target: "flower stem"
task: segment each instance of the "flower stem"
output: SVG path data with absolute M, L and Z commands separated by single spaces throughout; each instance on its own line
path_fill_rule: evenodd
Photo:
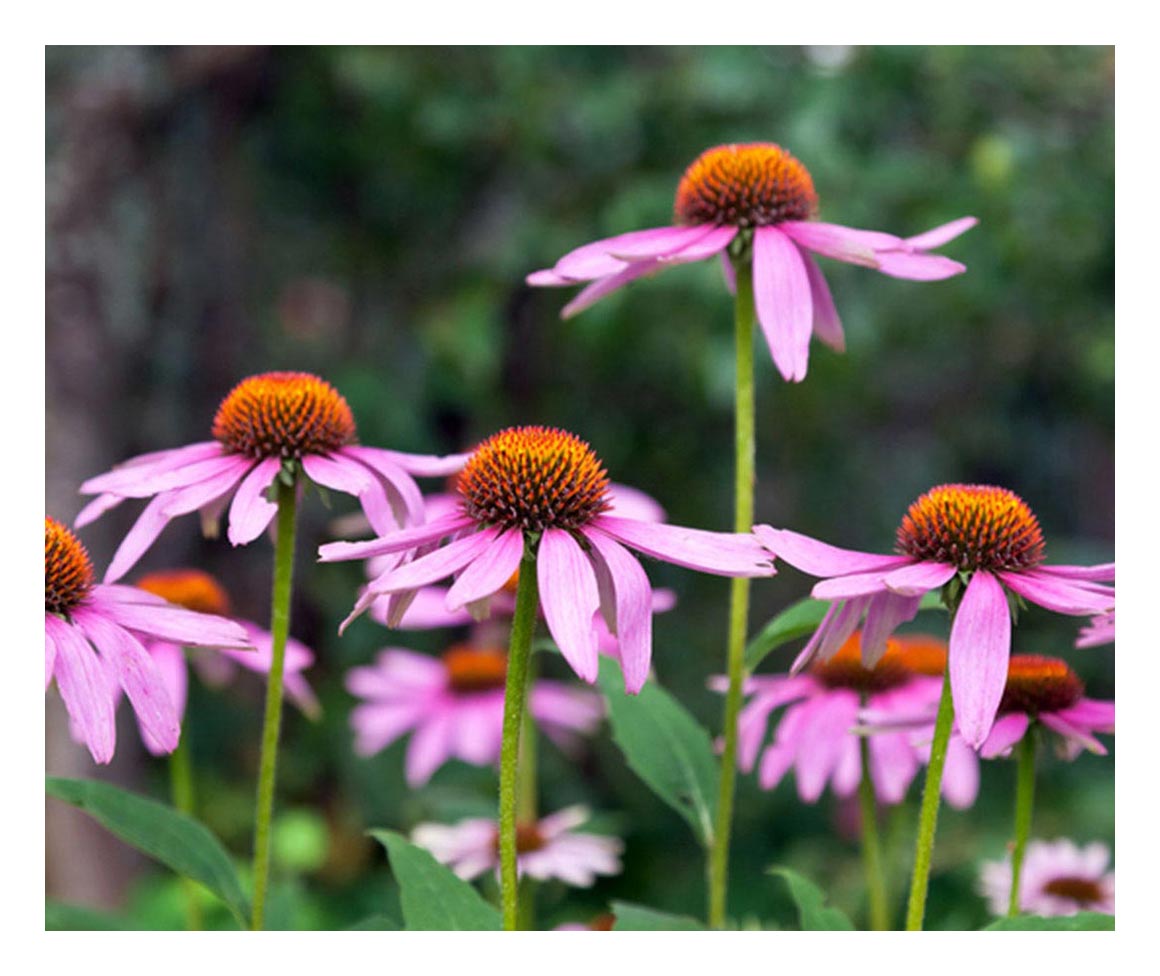
M 538 596 L 535 556 L 528 543 L 520 566 L 505 685 L 504 710 L 500 764 L 499 827 L 501 897 L 505 930 L 516 930 L 519 923 L 519 903 L 517 877 L 517 806 L 519 798 L 519 749 L 527 687 L 532 638 L 534 634 Z
M 1019 744 L 1017 759 L 1017 776 L 1015 818 L 1015 839 L 1012 854 L 1012 878 L 1008 916 L 1013 917 L 1019 914 L 1021 876 L 1025 852 L 1031 826 L 1035 783 L 1035 760 L 1036 744 L 1033 727 L 1029 727 Z
M 252 930 L 261 930 L 263 926 L 270 865 L 270 839 L 274 794 L 277 752 L 281 721 L 285 648 L 288 639 L 296 525 L 296 483 L 287 484 L 280 476 L 277 480 L 277 513 L 271 619 L 272 645 L 272 659 L 267 684 L 258 787 L 253 870 L 254 890 Z
M 930 756 L 923 790 L 913 872 L 908 905 L 906 927 L 907 931 L 921 931 L 923 923 L 940 798 L 942 778 L 952 729 L 954 715 L 949 668 L 944 675 Z
M 537 788 L 537 746 L 535 721 L 531 708 L 525 705 L 520 737 L 518 764 L 517 823 L 536 823 L 538 819 Z M 535 926 L 535 892 L 536 884 L 534 879 L 525 878 L 519 890 L 519 930 L 533 930 Z M 530 690 L 535 680 L 535 660 L 529 660 L 525 687 Z M 526 701 L 530 692 L 524 692 Z
M 709 900 L 708 921 L 711 928 L 721 928 L 725 925 L 730 841 L 735 790 L 738 741 L 738 724 L 744 675 L 744 654 L 748 625 L 750 582 L 748 578 L 731 579 L 727 661 L 728 686 L 725 703 L 723 726 L 724 739 L 716 821 L 709 847 Z M 755 320 L 751 262 L 735 261 L 736 282 L 735 319 L 736 386 L 735 407 L 735 531 L 746 533 L 752 529 L 754 502 L 755 461 L 755 410 L 753 341 Z
M 860 753 L 862 772 L 859 788 L 859 795 L 861 814 L 861 835 L 863 862 L 866 878 L 870 925 L 875 932 L 889 930 L 890 922 L 877 819 L 877 807 L 874 786 L 872 781 L 868 737 L 862 736 L 860 743 Z
M 194 809 L 194 789 L 190 748 L 188 742 L 188 728 L 189 720 L 187 715 L 183 724 L 182 736 L 177 748 L 169 757 L 169 769 L 172 801 L 175 809 L 192 817 Z M 203 923 L 197 884 L 188 878 L 182 877 L 182 887 L 185 904 L 186 924 L 187 931 L 195 931 L 202 929 Z

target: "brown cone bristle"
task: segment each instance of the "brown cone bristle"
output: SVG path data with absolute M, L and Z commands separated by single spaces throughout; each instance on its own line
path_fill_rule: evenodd
M 465 645 L 455 645 L 445 651 L 442 657 L 448 680 L 448 687 L 459 693 L 481 692 L 505 688 L 507 665 L 507 652 L 500 648 L 480 647 Z
M 83 600 L 94 584 L 95 578 L 90 558 L 84 547 L 73 533 L 58 520 L 45 516 L 45 611 L 65 616 Z
M 706 224 L 753 227 L 810 219 L 816 215 L 818 202 L 811 177 L 803 165 L 783 148 L 771 143 L 719 145 L 702 153 L 685 171 L 677 190 L 674 209 L 676 223 L 684 225 Z
M 484 525 L 542 533 L 547 528 L 578 529 L 609 507 L 607 473 L 588 444 L 571 434 L 559 429 L 531 426 L 506 429 L 490 437 L 475 450 L 458 477 L 457 485 L 466 513 Z
M 356 432 L 353 416 L 345 399 L 328 383 L 312 374 L 296 372 L 272 372 L 248 378 L 237 385 L 222 402 L 213 421 L 212 434 L 228 451 L 259 459 L 270 458 L 296 459 L 309 454 L 328 454 L 355 440 Z
M 945 664 L 945 645 L 933 638 L 919 637 L 894 637 L 888 640 L 886 651 L 873 668 L 865 668 L 861 658 L 861 631 L 852 634 L 834 656 L 825 661 L 816 661 L 809 669 L 810 673 L 826 687 L 847 689 L 866 694 L 879 693 L 904 684 L 917 675 L 941 674 Z
M 1017 571 L 1030 569 L 1043 563 L 1045 543 L 1037 519 L 1023 500 L 1007 489 L 982 485 L 947 484 L 933 488 L 911 504 L 897 532 L 896 545 L 899 552 L 919 559 L 951 564 L 961 571 Z
M 1018 712 L 1035 715 L 1041 712 L 1053 712 L 1074 705 L 1084 694 L 1084 684 L 1066 662 L 1059 659 L 1036 655 L 1013 655 L 1009 660 L 1007 681 L 999 707 L 1000 714 Z
M 151 573 L 139 579 L 135 585 L 139 588 L 160 597 L 170 603 L 198 612 L 219 615 L 230 615 L 230 601 L 224 589 L 210 574 L 194 569 L 176 569 Z

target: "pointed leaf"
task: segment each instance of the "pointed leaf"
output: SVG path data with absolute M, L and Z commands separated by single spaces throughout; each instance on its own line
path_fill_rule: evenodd
M 648 907 L 627 902 L 615 901 L 610 906 L 615 919 L 612 931 L 706 931 L 704 923 L 692 917 L 676 915 L 657 911 Z
M 250 908 L 232 861 L 216 837 L 201 823 L 169 806 L 99 781 L 46 777 L 46 793 L 83 810 L 120 839 L 170 868 L 179 874 L 201 883 L 228 906 L 244 929 L 248 927 Z
M 455 875 L 453 871 L 435 859 L 428 851 L 414 845 L 397 832 L 386 830 L 371 830 L 369 834 L 386 847 L 393 872 L 400 886 L 402 910 L 406 929 L 412 931 L 491 931 L 502 929 L 502 916 L 496 908 L 485 901 L 472 885 Z
M 785 868 L 774 867 L 769 869 L 768 873 L 783 878 L 787 883 L 791 896 L 798 908 L 800 924 L 803 931 L 854 931 L 854 925 L 841 910 L 825 906 L 826 896 L 819 887 L 795 872 Z
M 607 701 L 614 740 L 623 752 L 630 767 L 665 802 L 685 818 L 702 844 L 708 847 L 712 841 L 716 813 L 719 766 L 709 734 L 680 703 L 654 681 L 648 681 L 637 697 L 625 694 L 618 664 L 607 658 L 601 658 L 599 683 Z
M 1081 912 L 1073 916 L 1045 917 L 1030 915 L 1022 915 L 1011 918 L 1000 919 L 984 927 L 984 931 L 1113 931 L 1115 927 L 1115 916 L 1092 912 Z

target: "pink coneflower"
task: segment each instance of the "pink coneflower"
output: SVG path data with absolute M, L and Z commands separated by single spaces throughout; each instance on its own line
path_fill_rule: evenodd
M 1108 868 L 1110 853 L 1106 845 L 1095 841 L 1082 848 L 1066 839 L 1051 841 L 1030 841 L 1027 845 L 1020 882 L 1019 910 L 1039 916 L 1070 916 L 1082 911 L 1115 914 L 1115 875 Z M 1003 861 L 985 862 L 981 865 L 979 891 L 988 901 L 992 914 L 1007 915 L 1011 896 L 1012 862 L 1009 854 Z
M 413 732 L 406 756 L 406 780 L 412 788 L 425 784 L 439 767 L 454 757 L 475 765 L 492 765 L 500 760 L 507 654 L 502 648 L 454 645 L 438 659 L 401 648 L 384 648 L 373 665 L 354 668 L 347 674 L 346 689 L 365 701 L 351 713 L 351 724 L 355 732 L 355 751 L 364 757 L 376 754 L 407 732 Z M 593 733 L 603 715 L 603 700 L 589 691 L 538 678 L 528 690 L 529 707 L 540 728 L 563 748 L 570 746 L 573 735 Z
M 136 581 L 136 586 L 173 604 L 193 611 L 227 617 L 231 615 L 230 600 L 222 585 L 209 574 L 196 569 L 176 569 L 147 574 Z M 272 661 L 272 635 L 252 622 L 237 620 L 253 646 L 251 650 L 216 648 L 201 650 L 192 656 L 193 665 L 207 684 L 220 685 L 230 680 L 238 665 L 261 675 L 268 674 Z M 157 664 L 179 718 L 183 717 L 187 700 L 189 667 L 184 646 L 179 642 L 151 639 L 143 643 Z M 316 716 L 320 709 L 317 699 L 302 673 L 314 663 L 314 654 L 308 647 L 292 638 L 287 641 L 283 681 L 287 694 L 307 715 Z M 149 750 L 155 754 L 166 751 L 154 741 L 146 728 L 141 726 L 142 739 Z
M 635 279 L 671 266 L 721 255 L 730 287 L 735 287 L 732 261 L 752 259 L 755 310 L 777 368 L 787 381 L 801 381 L 806 375 L 811 334 L 838 351 L 844 351 L 844 334 L 830 291 L 811 253 L 869 267 L 896 278 L 936 280 L 963 273 L 964 265 L 928 251 L 952 240 L 978 222 L 967 216 L 908 239 L 816 221 L 818 201 L 809 172 L 788 152 L 772 143 L 722 145 L 705 151 L 687 169 L 678 187 L 674 209 L 675 225 L 631 232 L 587 244 L 562 257 L 552 268 L 531 273 L 526 280 L 532 286 L 566 286 L 590 282 L 562 311 L 567 319 Z
M 750 698 L 740 714 L 738 764 L 747 773 L 757 765 L 760 786 L 773 790 L 792 767 L 795 771 L 798 795 L 805 803 L 817 802 L 828 782 L 837 797 L 851 797 L 857 790 L 863 774 L 860 751 L 859 717 L 868 708 L 888 727 L 892 716 L 912 716 L 938 701 L 946 658 L 946 644 L 931 638 L 910 637 L 889 639 L 886 650 L 873 667 L 865 667 L 860 659 L 859 635 L 855 634 L 829 660 L 813 662 L 806 672 L 796 675 L 758 676 L 748 679 L 743 690 Z M 868 736 L 871 780 L 879 803 L 900 804 L 926 756 L 910 732 L 891 729 Z M 944 797 L 956 809 L 972 805 L 978 791 L 978 762 L 973 752 L 960 742 L 949 751 L 942 787 Z M 770 715 L 781 706 L 788 706 L 777 726 L 772 743 L 766 746 Z M 719 690 L 725 690 L 723 682 L 713 682 Z
M 130 701 L 143 732 L 160 752 L 173 752 L 180 738 L 180 714 L 170 695 L 164 674 L 141 642 L 158 640 L 193 646 L 244 649 L 252 647 L 249 636 L 239 624 L 219 616 L 188 611 L 134 587 L 96 584 L 89 555 L 74 534 L 57 520 L 45 516 L 45 686 L 55 680 L 77 735 L 98 763 L 109 763 L 115 751 L 115 706 L 122 690 Z
M 970 746 L 978 747 L 988 736 L 1004 690 L 1011 642 L 1011 617 L 1007 592 L 1059 613 L 1085 616 L 1109 611 L 1114 605 L 1114 588 L 1103 583 L 1114 579 L 1114 563 L 1089 567 L 1043 565 L 1044 538 L 1037 520 L 1023 500 L 1006 489 L 990 486 L 953 484 L 934 487 L 911 505 L 896 535 L 897 555 L 881 555 L 840 549 L 791 531 L 756 525 L 754 532 L 772 553 L 805 572 L 827 578 L 813 587 L 812 596 L 833 602 L 823 621 L 793 666 L 795 673 L 815 659 L 832 657 L 865 616 L 861 645 L 864 664 L 873 665 L 884 651 L 886 637 L 900 624 L 914 617 L 923 594 L 956 581 L 961 588 L 950 637 L 949 666 L 954 708 L 960 731 Z
M 590 887 L 599 875 L 617 875 L 622 869 L 620 858 L 624 844 L 619 838 L 573 831 L 589 819 L 589 811 L 580 805 L 566 808 L 532 823 L 520 824 L 517 828 L 517 869 L 520 875 L 544 881 L 556 878 L 574 887 Z M 448 865 L 461 879 L 470 880 L 499 866 L 498 830 L 495 820 L 479 818 L 464 820 L 455 825 L 421 824 L 414 829 L 410 838 L 416 845 L 426 848 L 441 862 Z
M 1087 648 L 1114 643 L 1115 639 L 1115 611 L 1113 610 L 1107 613 L 1093 618 L 1080 632 L 1075 643 L 1076 648 Z
M 228 503 L 228 539 L 235 546 L 252 542 L 268 527 L 278 508 L 265 495 L 280 473 L 301 471 L 319 485 L 356 496 L 375 531 L 382 532 L 423 520 L 422 498 L 411 475 L 447 476 L 462 466 L 463 456 L 436 457 L 412 455 L 355 444 L 356 430 L 353 416 L 344 398 L 328 383 L 308 373 L 274 372 L 248 378 L 237 385 L 222 402 L 212 423 L 213 440 L 136 457 L 80 486 L 82 493 L 98 495 L 77 515 L 76 526 L 83 526 L 128 498 L 152 498 L 114 555 L 104 582 L 114 582 L 130 570 L 173 518 L 199 510 L 206 533 L 213 534 Z
M 775 572 L 769 555 L 752 535 L 719 533 L 608 515 L 608 477 L 593 449 L 574 435 L 553 428 L 523 427 L 503 430 L 482 443 L 471 455 L 458 479 L 459 508 L 418 528 L 390 533 L 370 542 L 329 544 L 319 550 L 323 561 L 358 559 L 419 550 L 415 560 L 388 569 L 368 585 L 347 622 L 364 611 L 377 598 L 392 593 L 400 603 L 387 620 L 396 626 L 411 593 L 454 574 L 458 577 L 445 598 L 448 610 L 474 605 L 480 613 L 516 572 L 527 550 L 535 553 L 540 605 L 550 633 L 573 670 L 585 681 L 594 682 L 598 667 L 598 641 L 593 619 L 598 610 L 618 637 L 627 691 L 637 693 L 648 676 L 651 658 L 652 592 L 645 571 L 623 546 L 689 568 L 724 576 L 767 576 Z

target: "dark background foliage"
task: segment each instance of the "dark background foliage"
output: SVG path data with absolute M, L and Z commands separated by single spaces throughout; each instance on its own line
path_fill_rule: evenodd
M 779 141 L 811 169 L 825 220 L 908 235 L 968 213 L 981 224 L 944 250 L 970 269 L 945 283 L 911 283 L 824 261 L 849 340 L 845 356 L 814 344 L 807 381 L 788 386 L 758 349 L 758 518 L 853 548 L 887 551 L 902 511 L 926 487 L 948 481 L 1001 483 L 1022 495 L 1041 518 L 1053 563 L 1113 558 L 1114 53 L 1109 48 L 48 48 L 47 53 L 47 511 L 70 520 L 82 504 L 75 485 L 130 455 L 205 439 L 216 404 L 241 377 L 273 369 L 306 369 L 329 379 L 352 403 L 362 442 L 425 453 L 461 450 L 505 424 L 544 423 L 571 429 L 595 446 L 613 477 L 657 496 L 676 523 L 723 530 L 731 525 L 732 344 L 730 303 L 715 262 L 682 267 L 639 283 L 566 323 L 557 314 L 571 292 L 528 289 L 523 276 L 595 237 L 668 223 L 681 171 L 701 150 L 723 141 Z M 305 506 L 293 632 L 319 652 L 312 678 L 326 709 L 319 724 L 288 711 L 280 767 L 280 920 L 296 927 L 345 927 L 397 899 L 383 856 L 363 831 L 492 810 L 492 773 L 454 764 L 418 793 L 402 788 L 400 745 L 368 761 L 352 755 L 343 673 L 388 643 L 437 651 L 449 635 L 388 633 L 365 619 L 335 636 L 361 578 L 356 565 L 314 566 L 313 552 L 350 500 Z M 604 732 L 577 763 L 542 749 L 544 806 L 586 801 L 628 842 L 624 874 L 583 893 L 542 890 L 542 922 L 584 918 L 615 897 L 700 916 L 703 910 L 703 861 L 679 819 L 642 789 Z M 834 902 L 857 916 L 862 911 L 858 851 L 833 800 L 802 806 L 790 780 L 766 794 L 745 776 L 740 787 L 731 908 L 740 919 L 786 922 L 788 901 L 764 868 L 786 863 L 826 886 Z M 240 857 L 248 856 L 261 688 L 241 682 L 223 694 L 195 686 L 188 725 L 204 819 Z M 180 925 L 179 889 L 84 822 L 49 806 L 48 894 L 125 910 L 140 926 Z M 679 592 L 678 609 L 657 618 L 654 660 L 659 677 L 715 733 L 722 705 L 704 679 L 723 668 L 726 583 L 655 563 L 650 578 Z M 942 814 L 928 919 L 935 928 L 975 927 L 987 918 L 973 887 L 978 859 L 1002 855 L 1013 802 L 1013 767 L 989 763 L 975 808 Z M 1044 759 L 1034 835 L 1113 841 L 1113 761 L 1084 755 L 1074 764 Z M 192 518 L 168 528 L 140 569 L 192 564 L 214 571 L 230 588 L 238 614 L 266 618 L 271 550 L 265 539 L 243 550 L 199 539 Z M 127 713 L 114 766 L 99 772 L 66 739 L 57 702 L 50 700 L 48 766 L 52 773 L 107 776 L 164 797 L 164 768 L 143 756 Z M 1067 656 L 1097 698 L 1113 696 L 1112 650 L 1071 651 L 1077 623 L 1034 609 L 1019 623 L 1014 650 Z M 754 587 L 754 625 L 807 592 L 811 581 L 791 569 Z M 888 820 L 897 893 L 908 870 L 917 790 Z M 100 568 L 139 509 L 128 504 L 81 533 Z M 785 651 L 764 668 L 785 668 Z

